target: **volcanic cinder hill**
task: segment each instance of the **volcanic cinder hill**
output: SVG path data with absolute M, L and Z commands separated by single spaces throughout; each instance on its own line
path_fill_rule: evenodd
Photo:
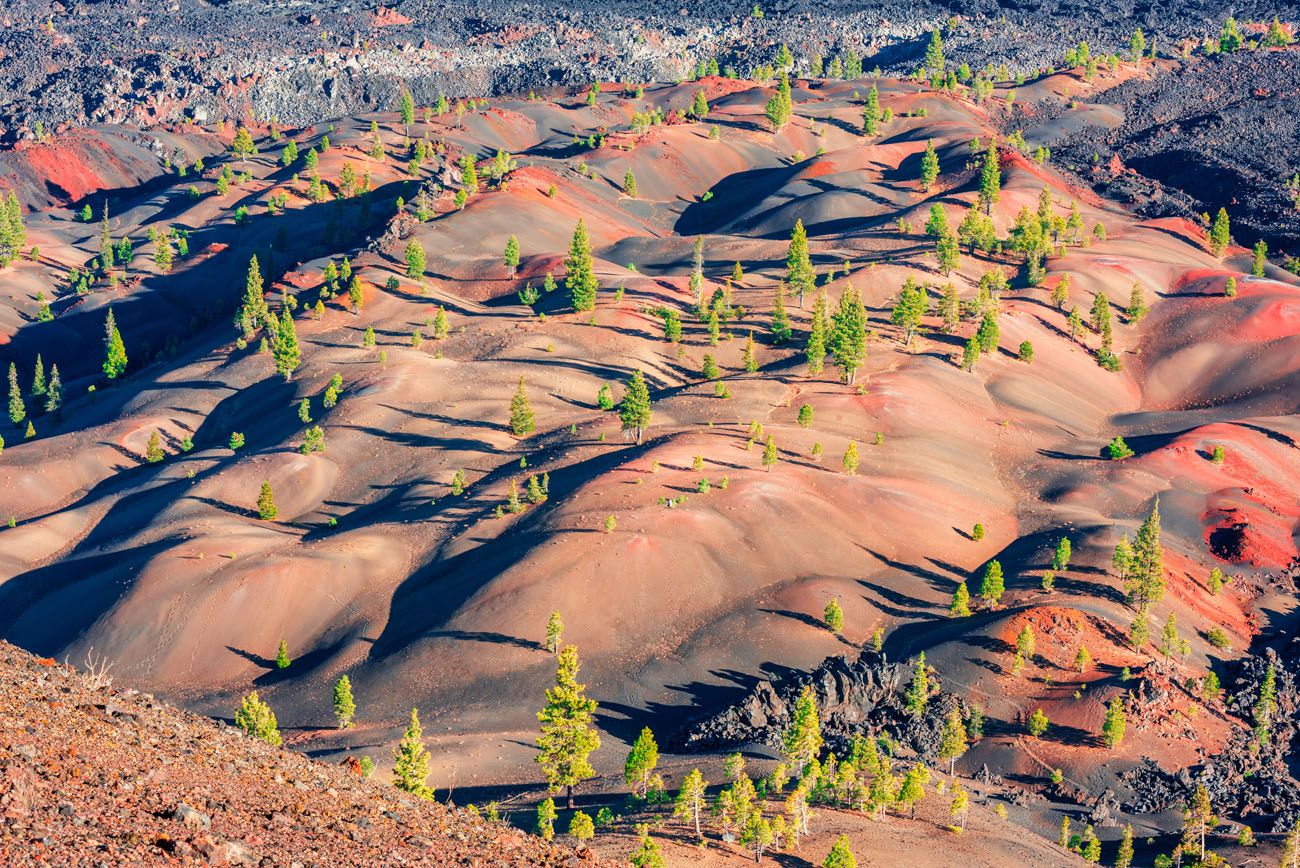
M 1109 863 L 1130 823 L 1143 865 L 1177 845 L 1185 806 L 1202 785 L 1223 821 L 1210 844 L 1228 858 L 1272 857 L 1300 815 L 1294 603 L 1300 516 L 1300 285 L 1286 252 L 1220 236 L 1196 216 L 1155 216 L 1130 200 L 1145 182 L 1194 186 L 1198 168 L 1057 167 L 1049 150 L 1131 142 L 1129 105 L 1193 85 L 1209 61 L 1121 60 L 945 88 L 911 78 L 790 76 L 791 117 L 777 124 L 784 76 L 617 84 L 416 106 L 289 128 L 269 118 L 66 127 L 0 151 L 0 180 L 23 215 L 21 254 L 0 271 L 0 358 L 14 378 L 0 472 L 0 633 L 12 644 L 60 662 L 110 661 L 115 681 L 227 722 L 253 689 L 275 710 L 287 748 L 335 763 L 371 757 L 383 781 L 412 706 L 421 710 L 437 798 L 502 806 L 526 827 L 545 790 L 535 761 L 536 716 L 557 669 L 545 632 L 554 611 L 577 650 L 602 740 L 578 807 L 612 812 L 592 846 L 622 860 L 648 822 L 674 865 L 745 859 L 731 831 L 707 829 L 708 847 L 666 809 L 625 800 L 624 757 L 643 726 L 658 735 L 669 792 L 696 766 L 721 784 L 724 755 L 743 749 L 755 777 L 772 773 L 802 687 L 817 697 L 826 745 L 842 761 L 876 737 L 901 775 L 917 761 L 934 768 L 916 819 L 903 807 L 874 820 L 850 794 L 828 794 L 791 864 L 820 864 L 838 836 L 888 862 L 926 849 L 935 864 L 1074 864 L 1082 857 L 1054 845 L 1067 818 L 1085 853 L 1093 830 Z M 1156 520 L 1159 592 L 1145 606 L 1115 556 L 1117 544 L 1147 539 Z M 640 438 L 617 412 L 636 374 L 647 382 L 652 412 Z M 566 284 L 585 233 L 598 289 L 588 310 Z M 844 338 L 819 369 L 807 348 L 823 306 Z M 355 689 L 356 726 L 336 728 L 331 691 L 345 673 Z M 940 733 L 953 714 L 969 729 L 950 768 Z M 904 707 L 922 653 L 930 681 L 924 709 Z M 948 807 L 959 783 L 975 802 L 964 833 Z M 800 293 L 798 234 L 805 232 L 814 285 Z M 1253 63 L 1296 64 L 1295 50 L 1258 48 Z M 1102 735 L 1116 708 L 1128 724 L 1119 742 Z M 110 317 L 127 359 L 117 367 L 105 327 Z M 863 130 L 872 99 L 884 110 L 877 130 Z M 832 600 L 843 612 L 841 631 L 823 622 Z M 995 563 L 1006 592 L 986 590 Z M 1244 825 L 1260 843 L 1235 845 Z

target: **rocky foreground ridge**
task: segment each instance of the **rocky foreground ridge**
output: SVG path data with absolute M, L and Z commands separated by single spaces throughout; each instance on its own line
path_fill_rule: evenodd
M 204 864 L 310 866 L 393 865 L 468 866 L 597 866 L 603 863 L 588 850 L 567 850 L 441 804 L 410 798 L 393 788 L 364 780 L 348 766 L 327 765 L 253 739 L 228 726 L 174 708 L 149 695 L 112 686 L 108 681 L 0 643 L 0 776 L 0 865 Z

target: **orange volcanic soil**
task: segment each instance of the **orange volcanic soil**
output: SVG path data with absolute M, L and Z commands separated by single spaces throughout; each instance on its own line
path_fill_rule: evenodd
M 1169 589 L 1152 618 L 1175 614 L 1190 650 L 1153 678 L 1181 683 L 1242 652 L 1261 627 L 1257 587 L 1296 561 L 1300 517 L 1300 282 L 1276 266 L 1251 279 L 1244 250 L 1216 259 L 1195 224 L 1141 219 L 1003 145 L 1001 196 L 991 215 L 1001 237 L 1047 186 L 1056 216 L 1078 205 L 1089 242 L 1061 246 L 1040 286 L 1027 287 L 1019 255 L 968 253 L 944 276 L 923 226 L 934 203 L 956 228 L 979 192 L 970 140 L 987 142 L 1004 109 L 881 79 L 881 102 L 896 114 L 876 138 L 860 134 L 864 83 L 795 84 L 796 118 L 775 134 L 761 114 L 771 85 L 711 78 L 699 84 L 651 86 L 640 101 L 609 89 L 597 101 L 506 100 L 411 126 L 441 153 L 412 177 L 404 128 L 394 115 L 339 120 L 330 130 L 284 131 L 303 151 L 329 137 L 318 171 L 334 190 L 344 169 L 369 174 L 373 195 L 312 203 L 305 164 L 279 165 L 280 142 L 259 135 L 255 158 L 209 157 L 203 176 L 166 174 L 111 132 L 85 130 L 0 160 L 0 183 L 19 188 L 42 259 L 6 268 L 0 343 L 27 383 L 36 358 L 59 366 L 66 396 L 62 411 L 3 429 L 0 487 L 0 629 L 11 642 L 61 659 L 107 654 L 118 678 L 225 718 L 252 686 L 274 707 L 288 741 L 322 755 L 387 755 L 413 705 L 422 710 L 438 790 L 534 784 L 535 714 L 555 667 L 541 643 L 549 613 L 562 612 L 565 642 L 577 644 L 606 745 L 592 759 L 601 775 L 620 776 L 626 745 L 647 724 L 662 738 L 768 671 L 810 667 L 883 631 L 904 659 L 924 650 L 948 689 L 983 703 L 990 733 L 956 768 L 1041 781 L 1044 763 L 1103 790 L 1147 754 L 1175 768 L 1218 750 L 1236 724 L 1202 709 L 1196 727 L 1183 726 L 1194 700 L 1180 694 L 1112 754 L 1095 737 L 1120 669 L 1149 667 L 1156 652 L 1123 641 L 1132 615 L 1110 565 L 1113 546 L 1160 502 Z M 785 297 L 795 339 L 778 345 L 768 330 L 794 221 L 808 226 L 811 258 L 832 306 L 852 284 L 870 315 L 865 361 L 853 386 L 808 370 L 803 352 L 814 298 Z M 252 255 L 267 269 L 266 301 L 277 313 L 291 292 L 303 362 L 286 382 L 256 336 L 245 344 L 232 326 Z M 980 324 L 968 316 L 947 334 L 936 308 L 946 283 L 971 303 L 983 275 L 999 268 L 1012 282 L 999 301 L 1000 345 L 966 372 L 961 350 Z M 96 256 L 105 197 L 114 241 L 130 235 L 137 253 L 125 279 L 75 295 L 66 274 Z M 562 276 L 577 220 L 589 228 L 600 291 L 594 312 L 572 312 Z M 596 401 L 605 384 L 617 400 L 634 370 L 650 383 L 654 416 L 640 445 Z M 1002 607 L 963 624 L 945 617 L 958 581 L 976 592 L 985 564 L 995 558 L 1007 574 Z M 1098 334 L 1069 335 L 1067 313 L 1108 295 L 1121 371 L 1097 365 Z M 702 294 L 726 291 L 741 312 L 712 345 L 689 280 L 695 238 L 703 239 Z M 909 347 L 889 314 L 909 276 L 928 286 L 931 309 Z M 326 264 L 346 257 L 365 288 L 360 310 L 342 293 L 314 309 Z M 127 375 L 110 384 L 101 373 L 104 318 L 111 307 L 132 360 Z M 708 119 L 631 129 L 634 112 L 687 109 L 698 85 L 711 101 Z M 358 728 L 331 730 L 330 688 L 346 672 L 357 687 Z M 187 227 L 191 253 L 161 272 L 147 230 Z M 998 819 L 985 806 L 950 852 L 976 865 Z M 1065 799 L 1017 810 L 1012 821 L 1054 840 Z M 844 824 L 857 843 L 900 855 L 913 845 L 895 817 L 876 838 Z M 523 378 L 537 430 L 519 439 L 507 427 L 511 397 Z M 1009 672 L 1017 632 L 1031 623 L 1041 656 L 1018 678 Z M 1039 585 L 1058 537 L 1070 536 L 1075 558 L 1047 592 Z M 1033 838 L 999 854 L 1036 865 L 1068 861 Z M 497 508 L 546 473 L 548 498 L 515 514 Z M 476 156 L 482 188 L 457 209 L 461 154 Z M 218 150 L 213 133 L 165 134 L 191 159 Z M 927 139 L 941 156 L 941 179 L 926 193 L 916 179 Z M 1059 734 L 1031 744 L 1020 723 L 1042 706 Z M 560 286 L 529 309 L 516 294 L 550 275 Z M 842 639 L 818 624 L 831 597 L 846 613 Z M 218 196 L 215 177 L 224 163 L 252 177 Z M 664 341 L 660 308 L 681 314 L 683 342 Z M 428 254 L 422 274 L 409 277 L 404 252 L 412 239 Z M 1151 312 L 1133 323 L 1123 310 L 1136 282 Z M 256 517 L 262 482 L 273 487 L 277 517 Z M 323 428 L 324 452 L 300 453 L 308 425 Z M 1119 434 L 1137 454 L 1111 462 L 1103 450 Z M 720 368 L 725 397 L 700 373 L 707 353 Z M 487 177 L 499 149 L 514 159 L 500 184 Z M 1234 581 L 1212 596 L 1205 579 L 1216 565 Z M 91 203 L 96 223 L 75 223 L 66 204 Z M 1205 636 L 1216 625 L 1228 632 L 1232 650 L 1214 649 Z M 428 190 L 431 220 L 413 218 L 420 183 Z M 512 234 L 522 255 L 514 274 L 501 258 Z M 1092 653 L 1091 672 L 1071 671 L 1079 643 Z M 840 472 L 850 442 L 861 455 L 856 476 Z M 282 638 L 295 661 L 281 672 L 272 661 Z M 1050 296 L 1065 274 L 1072 282 L 1064 310 Z M 54 320 L 38 322 L 38 291 L 53 302 Z M 753 333 L 757 370 L 746 371 L 743 347 Z M 334 407 L 323 400 L 333 375 L 344 384 Z M 779 452 L 774 467 L 761 461 L 768 434 Z M 167 457 L 144 460 L 155 431 Z M 370 158 L 373 119 L 385 153 Z M 947 825 L 936 799 L 924 822 Z M 605 129 L 603 147 L 573 143 Z M 631 170 L 639 195 L 621 192 Z M 434 338 L 440 310 L 450 332 Z

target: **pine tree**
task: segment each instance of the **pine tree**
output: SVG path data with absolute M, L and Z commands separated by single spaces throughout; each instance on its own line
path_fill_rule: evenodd
M 1124 574 L 1128 598 L 1143 612 L 1163 598 L 1165 588 L 1163 550 L 1161 542 L 1161 524 L 1158 499 L 1153 506 L 1152 511 L 1139 528 L 1133 545 L 1131 559 Z
M 919 717 L 923 715 L 929 702 L 930 694 L 929 675 L 924 652 L 920 652 L 915 665 L 913 677 L 906 694 L 906 708 L 913 717 Z
M 806 767 L 817 759 L 823 743 L 820 724 L 820 719 L 815 696 L 810 686 L 805 685 L 794 706 L 789 724 L 783 735 L 783 756 L 796 778 L 801 777 Z
M 821 289 L 814 303 L 808 340 L 805 351 L 809 376 L 816 376 L 822 372 L 826 354 L 829 324 L 828 304 L 825 291 Z
M 963 831 L 969 810 L 969 797 L 967 792 L 960 782 L 953 782 L 953 795 L 950 807 L 950 814 L 958 822 L 957 831 Z
M 411 279 L 423 279 L 426 263 L 426 257 L 424 249 L 418 240 L 412 239 L 406 247 L 404 255 L 407 266 L 406 276 Z
M 536 831 L 540 838 L 550 841 L 554 836 L 554 822 L 558 816 L 553 799 L 549 797 L 539 802 L 536 811 Z
M 766 105 L 765 114 L 773 126 L 774 131 L 779 131 L 791 118 L 793 114 L 793 104 L 788 77 L 785 72 L 781 72 L 778 78 L 776 92 Z
M 779 345 L 790 339 L 793 333 L 785 307 L 785 294 L 786 286 L 784 282 L 779 282 L 774 292 L 772 319 L 770 330 L 773 342 Z M 710 330 L 711 342 L 715 344 L 717 340 L 713 340 L 714 330 L 712 317 L 716 315 L 716 310 L 710 312 Z
M 265 302 L 262 277 L 257 257 L 255 255 L 251 257 L 246 279 L 246 287 L 237 324 L 243 332 L 246 339 L 251 338 L 255 330 L 262 325 L 275 325 L 270 322 L 271 316 Z
M 281 670 L 289 668 L 292 662 L 288 652 L 287 644 L 285 640 L 281 638 L 278 648 L 277 655 L 274 662 L 277 669 Z
M 1114 864 L 1114 868 L 1131 868 L 1134 855 L 1134 846 L 1133 842 L 1134 836 L 1133 828 L 1131 823 L 1127 823 L 1123 831 L 1122 836 L 1117 852 Z
M 513 278 L 520 262 L 520 253 L 518 240 L 516 236 L 512 234 L 507 240 L 504 251 L 503 260 L 504 264 L 509 270 L 510 276 Z
M 1171 611 L 1167 618 L 1163 629 L 1159 648 L 1167 664 L 1170 657 L 1174 655 L 1180 647 L 1180 643 L 1175 614 Z
M 638 192 L 636 179 L 631 169 L 628 169 L 625 174 L 622 185 L 623 193 L 630 198 L 635 199 L 638 197 Z
M 846 835 L 841 834 L 836 840 L 822 865 L 822 868 L 857 868 L 857 863 L 851 848 L 849 840 Z
M 261 486 L 260 492 L 257 503 L 258 514 L 260 519 L 269 521 L 275 519 L 278 513 L 269 481 L 264 480 Z
M 549 617 L 546 629 L 546 633 L 545 648 L 547 652 L 555 655 L 559 655 L 561 639 L 564 627 L 562 619 L 559 611 L 552 611 Z
M 993 559 L 987 566 L 982 579 L 980 591 L 980 597 L 991 607 L 996 607 L 1004 593 L 1004 585 L 1003 572 L 999 561 Z
M 935 28 L 930 31 L 930 40 L 925 53 L 925 66 L 934 76 L 944 72 L 946 65 L 943 41 L 939 29 Z
M 31 391 L 31 395 L 33 402 L 38 404 L 37 398 L 45 397 L 47 389 L 46 377 L 42 357 L 38 352 L 34 367 Z
M 897 797 L 897 805 L 901 808 L 905 807 L 910 809 L 911 818 L 915 820 L 916 805 L 925 795 L 924 784 L 929 781 L 930 774 L 924 765 L 918 762 L 913 764 L 904 775 Z
M 1297 819 L 1287 835 L 1283 845 L 1281 859 L 1279 863 L 1280 868 L 1300 868 L 1300 819 Z
M 1071 542 L 1068 537 L 1064 536 L 1059 540 L 1055 550 L 1052 561 L 1052 570 L 1059 572 L 1067 570 L 1072 554 Z
M 924 289 L 917 285 L 913 279 L 909 276 L 891 313 L 891 322 L 902 330 L 904 346 L 910 346 L 913 337 L 920 326 L 922 318 L 927 313 L 928 301 Z
M 857 446 L 856 441 L 850 441 L 845 452 L 842 463 L 843 472 L 847 475 L 852 476 L 856 476 L 859 465 L 859 452 Z
M 966 752 L 969 742 L 969 737 L 959 709 L 954 705 L 950 711 L 943 728 L 938 756 L 949 761 L 949 776 L 954 775 L 955 761 Z
M 1032 662 L 1036 648 L 1036 644 L 1035 635 L 1031 626 L 1027 622 L 1017 636 L 1017 651 L 1026 662 Z
M 968 340 L 964 346 L 962 361 L 960 366 L 962 370 L 973 372 L 977 362 L 981 354 L 980 342 L 977 338 L 973 337 Z
M 1206 838 L 1220 822 L 1214 814 L 1208 790 L 1203 784 L 1198 784 L 1189 805 L 1185 811 L 1181 847 L 1183 853 L 1199 852 L 1199 860 L 1197 864 L 1203 865 L 1206 861 Z
M 1213 222 L 1209 235 L 1209 245 L 1212 253 L 1216 256 L 1222 257 L 1231 240 L 1230 222 L 1225 208 L 1220 208 Z
M 628 382 L 619 409 L 619 415 L 623 430 L 633 432 L 638 445 L 641 444 L 645 428 L 649 425 L 652 417 L 651 400 L 644 376 L 640 370 L 635 370 Z
M 1272 718 L 1276 708 L 1276 670 L 1274 664 L 1270 663 L 1267 668 L 1261 686 L 1259 694 L 1252 708 L 1252 717 L 1254 721 L 1254 730 L 1258 743 L 1266 746 L 1271 740 Z
M 838 634 L 842 632 L 844 624 L 844 616 L 842 608 L 837 599 L 832 598 L 826 605 L 824 609 L 824 616 L 823 620 L 827 627 L 834 633 Z
M 658 762 L 658 748 L 652 730 L 645 726 L 634 743 L 625 762 L 625 781 L 631 787 L 633 794 L 643 799 L 647 798 L 651 779 Z
M 801 220 L 796 220 L 791 236 L 786 259 L 787 271 L 786 282 L 792 290 L 798 294 L 800 307 L 803 307 L 805 294 L 815 289 L 815 275 L 811 264 L 806 230 Z
M 857 370 L 866 354 L 866 312 L 859 294 L 852 285 L 847 285 L 841 297 L 837 311 L 832 316 L 832 326 L 830 334 L 829 349 L 835 364 L 841 370 L 841 380 L 849 385 L 854 385 Z
M 55 413 L 60 409 L 62 402 L 62 387 L 60 375 L 57 365 L 52 365 L 50 377 L 48 384 L 44 411 L 47 413 Z
M 571 818 L 567 833 L 571 837 L 581 842 L 594 838 L 595 828 L 591 816 L 582 811 L 576 811 Z
M 703 90 L 697 90 L 694 97 L 691 112 L 697 119 L 702 120 L 708 117 L 709 111 L 708 101 Z
M 1263 277 L 1267 260 L 1268 244 L 1261 238 L 1254 246 L 1252 256 L 1252 276 L 1259 277 Z
M 260 700 L 255 690 L 244 697 L 235 715 L 235 724 L 248 735 L 266 742 L 274 747 L 282 744 L 275 715 L 268 705 Z
M 629 862 L 636 868 L 667 868 L 667 864 L 663 857 L 658 844 L 649 835 L 648 827 L 643 825 L 638 827 L 641 835 L 639 849 L 629 857 Z
M 1000 200 L 1000 173 L 999 158 L 996 141 L 990 138 L 989 145 L 984 157 L 981 172 L 978 201 L 983 207 L 986 214 L 991 214 L 992 207 Z
M 929 139 L 921 160 L 920 179 L 922 191 L 929 193 L 939 175 L 939 162 L 934 145 L 933 139 Z
M 336 683 L 333 690 L 333 710 L 339 729 L 347 729 L 352 727 L 356 709 L 352 691 L 351 681 L 347 674 L 343 674 Z
M 1053 288 L 1051 295 L 1051 303 L 1058 309 L 1063 309 L 1069 298 L 1069 292 L 1071 280 L 1069 274 L 1064 274 Z
M 1275 14 L 1269 25 L 1262 44 L 1268 47 L 1282 47 L 1294 43 L 1294 38 L 1287 28 L 1283 27 Z
M 400 742 L 394 751 L 395 762 L 392 774 L 393 784 L 399 789 L 423 799 L 433 799 L 433 792 L 427 785 L 426 780 L 429 774 L 428 763 L 428 753 L 423 742 L 423 735 L 417 708 L 412 708 L 409 723 Z
M 399 99 L 399 111 L 402 123 L 408 136 L 410 133 L 410 127 L 414 123 L 415 115 L 415 106 L 412 94 L 403 86 Z
M 122 375 L 127 368 L 128 360 L 123 340 L 116 324 L 114 313 L 110 306 L 105 323 L 105 360 L 103 364 L 103 371 L 110 380 L 115 379 Z
M 960 246 L 957 236 L 950 231 L 940 236 L 936 242 L 936 257 L 938 266 L 942 275 L 947 276 L 960 265 Z
M 580 218 L 575 228 L 565 263 L 566 271 L 565 284 L 570 293 L 571 302 L 576 312 L 587 311 L 595 308 L 598 282 L 594 272 L 594 264 L 591 247 L 585 222 Z
M 573 788 L 582 781 L 595 775 L 587 757 L 600 747 L 600 737 L 592 725 L 592 718 L 598 703 L 585 696 L 585 687 L 577 682 L 579 667 L 577 649 L 570 644 L 560 653 L 555 687 L 547 690 L 547 704 L 537 715 L 542 731 L 536 742 L 540 752 L 536 758 L 553 793 L 567 788 L 568 807 L 573 808 Z
M 965 581 L 960 581 L 954 593 L 949 611 L 951 617 L 967 617 L 971 615 L 971 611 L 969 607 L 969 592 Z
M 863 134 L 870 136 L 878 135 L 881 116 L 878 87 L 873 83 L 865 104 L 863 112 Z
M 244 126 L 238 128 L 231 146 L 232 153 L 243 162 L 249 157 L 257 153 L 257 149 L 250 133 Z
M 979 345 L 981 353 L 988 353 L 996 351 L 1000 340 L 1000 331 L 996 314 L 993 309 L 989 309 L 984 315 L 975 337 Z
M 1126 724 L 1126 718 L 1121 697 L 1115 696 L 1109 703 L 1106 712 L 1102 730 L 1103 741 L 1108 748 L 1115 749 L 1122 743 L 1125 734 Z
M 521 438 L 535 430 L 535 418 L 530 406 L 524 378 L 521 376 L 511 401 L 509 425 L 511 431 L 516 438 Z
M 291 380 L 294 372 L 301 362 L 300 350 L 293 319 L 289 310 L 286 306 L 282 311 L 280 321 L 272 342 L 272 350 L 277 372 L 284 376 L 286 382 Z
M 19 384 L 16 363 L 11 362 L 9 369 L 9 417 L 14 425 L 20 424 L 26 417 L 26 410 L 21 388 Z
M 707 783 L 698 769 L 692 769 L 683 780 L 674 803 L 674 817 L 685 822 L 693 822 L 697 838 L 703 838 L 701 823 L 701 816 L 706 805 Z
M 746 372 L 753 373 L 758 370 L 758 364 L 755 352 L 755 346 L 752 329 L 745 344 L 742 356 L 743 366 Z
M 764 467 L 769 470 L 778 463 L 779 455 L 777 447 L 773 435 L 769 435 L 766 442 L 762 456 L 761 462 Z
M 1046 731 L 1049 725 L 1048 718 L 1041 708 L 1037 708 L 1030 717 L 1027 723 L 1027 728 L 1030 734 L 1036 738 L 1041 737 Z
M 145 455 L 147 463 L 159 463 L 163 461 L 165 457 L 165 453 L 162 447 L 160 435 L 158 431 L 154 430 L 150 435 L 146 448 Z

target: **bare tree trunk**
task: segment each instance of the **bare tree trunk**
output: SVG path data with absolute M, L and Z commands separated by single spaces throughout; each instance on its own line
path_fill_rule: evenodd
M 567 808 L 571 810 L 575 808 L 573 792 L 573 786 L 569 785 L 567 788 Z

